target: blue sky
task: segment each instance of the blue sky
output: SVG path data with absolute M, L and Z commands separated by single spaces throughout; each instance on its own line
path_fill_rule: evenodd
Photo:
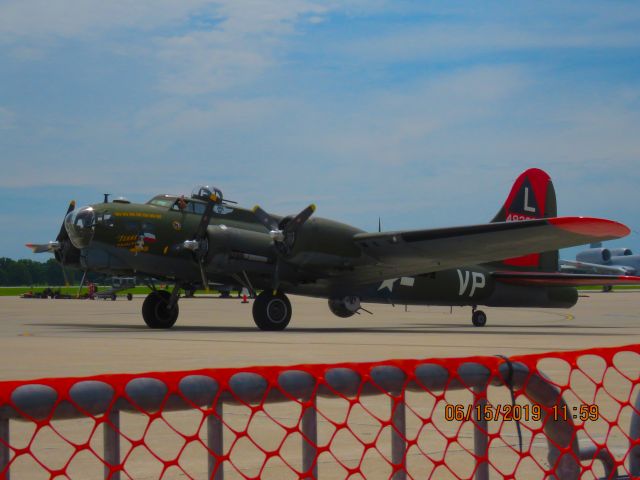
M 307 0 L 136 1 L 4 0 L 0 3 L 0 173 L 0 256 L 36 258 L 22 245 L 54 239 L 70 198 L 82 205 L 101 201 L 103 191 L 141 202 L 160 192 L 189 193 L 195 184 L 216 184 L 228 197 L 250 207 L 257 203 L 276 213 L 293 213 L 314 201 L 318 214 L 374 231 L 380 215 L 385 229 L 423 228 L 487 222 L 501 205 L 518 173 L 533 165 L 547 170 L 556 185 L 560 214 L 600 216 L 623 221 L 636 232 L 618 244 L 640 251 L 638 193 L 640 181 L 640 5 L 636 2 L 436 2 L 368 0 L 319 1 Z

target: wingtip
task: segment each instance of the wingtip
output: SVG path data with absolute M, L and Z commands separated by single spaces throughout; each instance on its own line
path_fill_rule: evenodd
M 628 235 L 632 232 L 626 225 L 612 220 L 588 217 L 558 217 L 549 219 L 550 223 L 557 227 L 570 232 L 597 238 L 621 238 Z
M 253 213 L 256 213 L 261 207 L 258 205 L 256 205 L 251 209 Z

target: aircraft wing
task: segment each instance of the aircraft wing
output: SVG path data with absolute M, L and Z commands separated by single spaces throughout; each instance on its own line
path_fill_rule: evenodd
M 575 274 L 557 273 L 533 272 L 519 272 L 506 271 L 502 272 L 492 272 L 492 277 L 498 281 L 511 284 L 530 286 L 575 286 L 573 287 L 593 285 L 599 286 L 604 285 L 640 285 L 640 276 L 612 275 Z
M 584 217 L 559 217 L 511 222 L 500 222 L 468 226 L 424 230 L 355 234 L 354 241 L 373 261 L 341 276 L 345 281 L 363 284 L 400 276 L 411 276 L 463 266 L 484 263 L 599 241 L 623 237 L 631 232 L 625 225 L 608 220 Z
M 561 271 L 577 271 L 601 274 L 617 275 L 632 275 L 636 273 L 636 269 L 631 267 L 611 265 L 605 265 L 582 262 L 565 260 L 560 260 L 560 265 Z

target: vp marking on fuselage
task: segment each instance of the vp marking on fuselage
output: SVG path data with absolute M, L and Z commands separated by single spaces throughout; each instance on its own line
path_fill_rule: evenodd
M 483 273 L 465 270 L 464 271 L 457 269 L 459 280 L 459 296 L 463 296 L 468 289 L 470 291 L 466 294 L 472 298 L 477 289 L 480 289 L 486 287 L 486 279 Z

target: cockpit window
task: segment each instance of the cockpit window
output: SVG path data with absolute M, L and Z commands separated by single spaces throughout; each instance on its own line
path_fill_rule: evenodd
M 205 212 L 206 206 L 204 203 L 197 202 L 182 198 L 175 201 L 171 207 L 171 210 L 197 214 L 201 215 Z M 183 208 L 181 208 L 181 199 L 183 203 Z
M 161 207 L 168 208 L 174 203 L 176 197 L 172 198 L 164 196 L 157 196 L 159 197 L 155 197 L 148 202 L 146 202 L 150 205 Z
M 190 205 L 192 207 L 193 213 L 201 215 L 205 213 L 206 205 L 201 203 L 195 202 L 191 202 Z

